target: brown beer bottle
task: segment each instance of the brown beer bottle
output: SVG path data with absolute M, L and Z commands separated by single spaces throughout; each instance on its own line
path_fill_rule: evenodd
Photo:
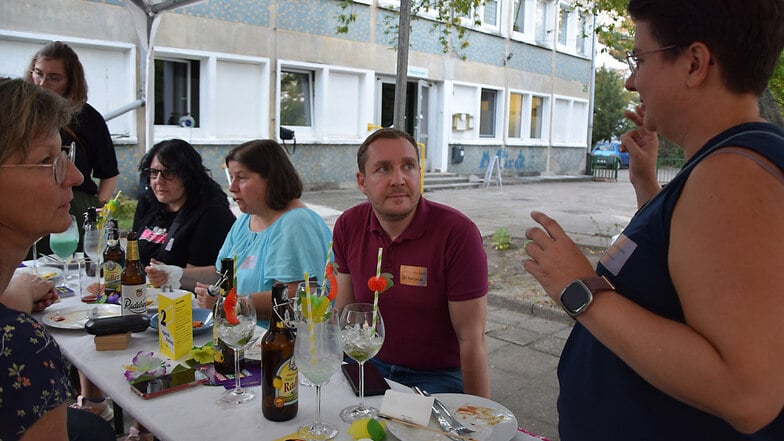
M 287 320 L 292 319 L 289 307 L 289 298 L 286 284 L 275 283 L 272 288 L 272 311 L 269 329 L 262 338 L 262 411 L 265 418 L 272 421 L 285 421 L 290 420 L 296 416 L 298 409 L 298 371 L 294 357 L 295 331 L 287 325 Z
M 122 296 L 121 301 L 122 315 L 130 315 L 137 314 L 146 315 L 147 311 L 146 294 L 146 275 L 143 267 L 140 261 L 137 237 L 135 231 L 129 231 L 127 238 L 127 257 L 125 266 L 122 270 L 121 275 L 121 290 Z
M 107 297 L 114 294 L 121 295 L 121 276 L 123 267 L 125 264 L 125 252 L 120 244 L 120 240 L 118 224 L 116 219 L 111 218 L 107 221 L 106 230 L 106 245 L 103 252 L 103 267 L 102 265 L 105 286 L 104 293 Z
M 228 346 L 218 337 L 217 324 L 213 324 L 213 331 L 214 367 L 216 372 L 225 375 L 234 375 L 234 364 L 235 350 Z M 226 276 L 220 287 L 220 299 L 215 303 L 215 308 L 222 307 L 224 298 L 234 286 L 234 260 L 231 258 L 221 258 L 221 265 L 220 274 Z M 241 350 L 240 355 L 240 370 L 244 369 L 244 360 Z

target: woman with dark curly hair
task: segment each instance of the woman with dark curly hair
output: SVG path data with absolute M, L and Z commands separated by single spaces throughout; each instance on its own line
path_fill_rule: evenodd
M 235 219 L 230 209 L 226 194 L 210 175 L 209 170 L 204 167 L 200 154 L 187 142 L 179 139 L 170 139 L 157 144 L 140 160 L 139 168 L 143 187 L 134 217 L 133 230 L 138 234 L 140 258 L 152 283 L 157 286 L 177 282 L 168 280 L 167 273 L 148 265 L 162 263 L 183 268 L 182 287 L 193 291 L 196 281 L 189 268 L 209 266 L 215 262 L 219 250 Z

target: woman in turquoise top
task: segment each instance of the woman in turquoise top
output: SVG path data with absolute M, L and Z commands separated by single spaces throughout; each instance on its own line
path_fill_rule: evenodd
M 282 147 L 274 140 L 255 140 L 243 144 L 230 151 L 225 160 L 231 179 L 230 192 L 243 214 L 235 221 L 218 254 L 215 266 L 204 268 L 203 280 L 210 284 L 216 277 L 215 270 L 223 258 L 236 256 L 237 293 L 253 297 L 259 320 L 268 319 L 271 309 L 271 288 L 275 281 L 290 284 L 289 293 L 293 297 L 296 284 L 304 279 L 305 272 L 319 277 L 323 274 L 331 233 L 323 219 L 300 200 L 302 189 L 301 180 Z M 216 299 L 206 293 L 207 284 L 199 283 L 195 290 L 200 307 L 212 308 Z

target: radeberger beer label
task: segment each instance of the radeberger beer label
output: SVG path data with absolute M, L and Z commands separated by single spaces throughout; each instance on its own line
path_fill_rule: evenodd
M 122 297 L 121 299 L 122 315 L 141 314 L 146 314 L 147 310 L 146 297 L 146 285 L 122 285 Z
M 298 371 L 293 357 L 282 362 L 273 381 L 273 386 L 275 390 L 274 406 L 278 408 L 293 404 L 298 401 Z

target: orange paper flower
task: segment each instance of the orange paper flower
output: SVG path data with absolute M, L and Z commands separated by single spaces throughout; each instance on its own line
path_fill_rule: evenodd
M 369 278 L 368 283 L 368 288 L 372 291 L 376 291 L 380 293 L 385 291 L 394 285 L 392 278 L 393 276 L 389 273 L 383 273 L 378 276 L 373 276 Z

